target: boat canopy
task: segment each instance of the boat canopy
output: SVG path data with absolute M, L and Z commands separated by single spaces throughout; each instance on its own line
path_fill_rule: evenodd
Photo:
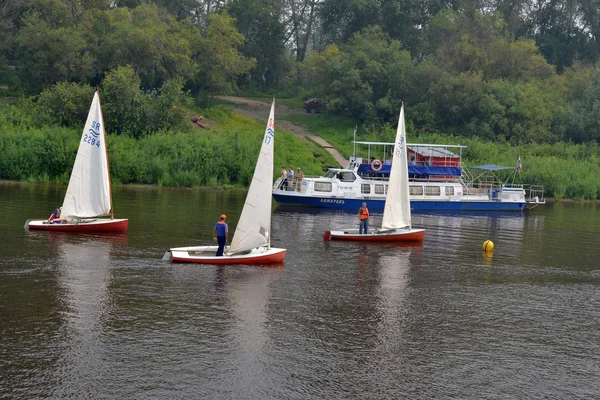
M 461 176 L 461 168 L 459 167 L 430 166 L 413 165 L 408 165 L 408 174 L 413 175 L 445 176 Z M 384 162 L 380 171 L 373 171 L 370 164 L 360 164 L 358 168 L 358 173 L 361 175 L 368 174 L 389 175 L 391 170 L 391 163 Z

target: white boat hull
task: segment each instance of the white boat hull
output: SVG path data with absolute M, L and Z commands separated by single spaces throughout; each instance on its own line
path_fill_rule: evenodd
M 218 246 L 194 246 L 190 247 L 171 248 L 163 255 L 163 260 L 175 262 L 207 264 L 226 265 L 244 264 L 247 265 L 280 263 L 284 261 L 287 249 L 259 247 L 246 252 L 231 255 L 227 254 L 228 248 L 226 248 L 223 256 L 216 256 Z
M 25 228 L 31 230 L 57 231 L 66 232 L 77 232 L 81 233 L 88 232 L 125 232 L 128 227 L 128 219 L 120 219 L 98 218 L 96 219 L 89 219 L 77 220 L 73 222 L 50 223 L 46 220 L 27 220 L 25 224 Z
M 367 234 L 360 234 L 358 229 L 332 230 L 326 231 L 324 235 L 324 240 L 340 240 L 355 241 L 378 242 L 418 242 L 422 241 L 425 235 L 425 229 L 410 229 L 405 229 L 379 230 L 369 230 Z

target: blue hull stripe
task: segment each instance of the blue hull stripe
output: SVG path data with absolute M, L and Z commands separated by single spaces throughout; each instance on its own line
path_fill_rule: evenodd
M 526 203 L 511 203 L 491 201 L 484 201 L 480 202 L 470 201 L 429 201 L 411 200 L 410 204 L 413 210 L 442 211 L 522 211 L 526 208 Z M 370 211 L 378 211 L 383 212 L 385 200 L 365 199 L 325 198 L 298 196 L 289 196 L 273 194 L 273 198 L 280 204 L 337 209 L 356 210 L 362 206 L 362 202 L 365 201 Z

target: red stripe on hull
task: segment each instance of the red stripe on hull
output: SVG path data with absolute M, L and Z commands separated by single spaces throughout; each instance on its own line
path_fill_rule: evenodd
M 171 257 L 171 261 L 176 262 L 221 265 L 228 265 L 243 264 L 247 265 L 258 264 L 270 264 L 281 263 L 285 260 L 286 251 L 282 251 L 277 253 L 264 256 L 265 255 L 250 257 L 231 258 L 226 256 L 217 258 L 204 259 L 200 258 L 187 258 Z
M 128 227 L 128 220 L 128 219 L 111 222 L 105 222 L 97 224 L 92 223 L 78 224 L 54 224 L 32 225 L 30 224 L 28 228 L 31 230 L 56 231 L 65 232 L 77 232 L 81 233 L 90 232 L 125 232 Z
M 422 232 L 418 232 L 407 234 L 401 234 L 379 235 L 339 235 L 331 234 L 331 240 L 361 241 L 366 242 L 418 242 L 422 241 L 425 235 L 425 231 L 420 231 Z

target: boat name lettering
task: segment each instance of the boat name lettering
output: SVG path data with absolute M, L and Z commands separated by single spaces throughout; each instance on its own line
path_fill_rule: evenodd
M 86 143 L 87 143 L 93 146 L 97 146 L 99 149 L 100 147 L 101 140 L 97 140 L 93 137 L 87 134 L 84 134 L 83 142 Z
M 344 200 L 332 199 L 321 199 L 320 202 L 325 203 L 345 204 L 345 202 Z

